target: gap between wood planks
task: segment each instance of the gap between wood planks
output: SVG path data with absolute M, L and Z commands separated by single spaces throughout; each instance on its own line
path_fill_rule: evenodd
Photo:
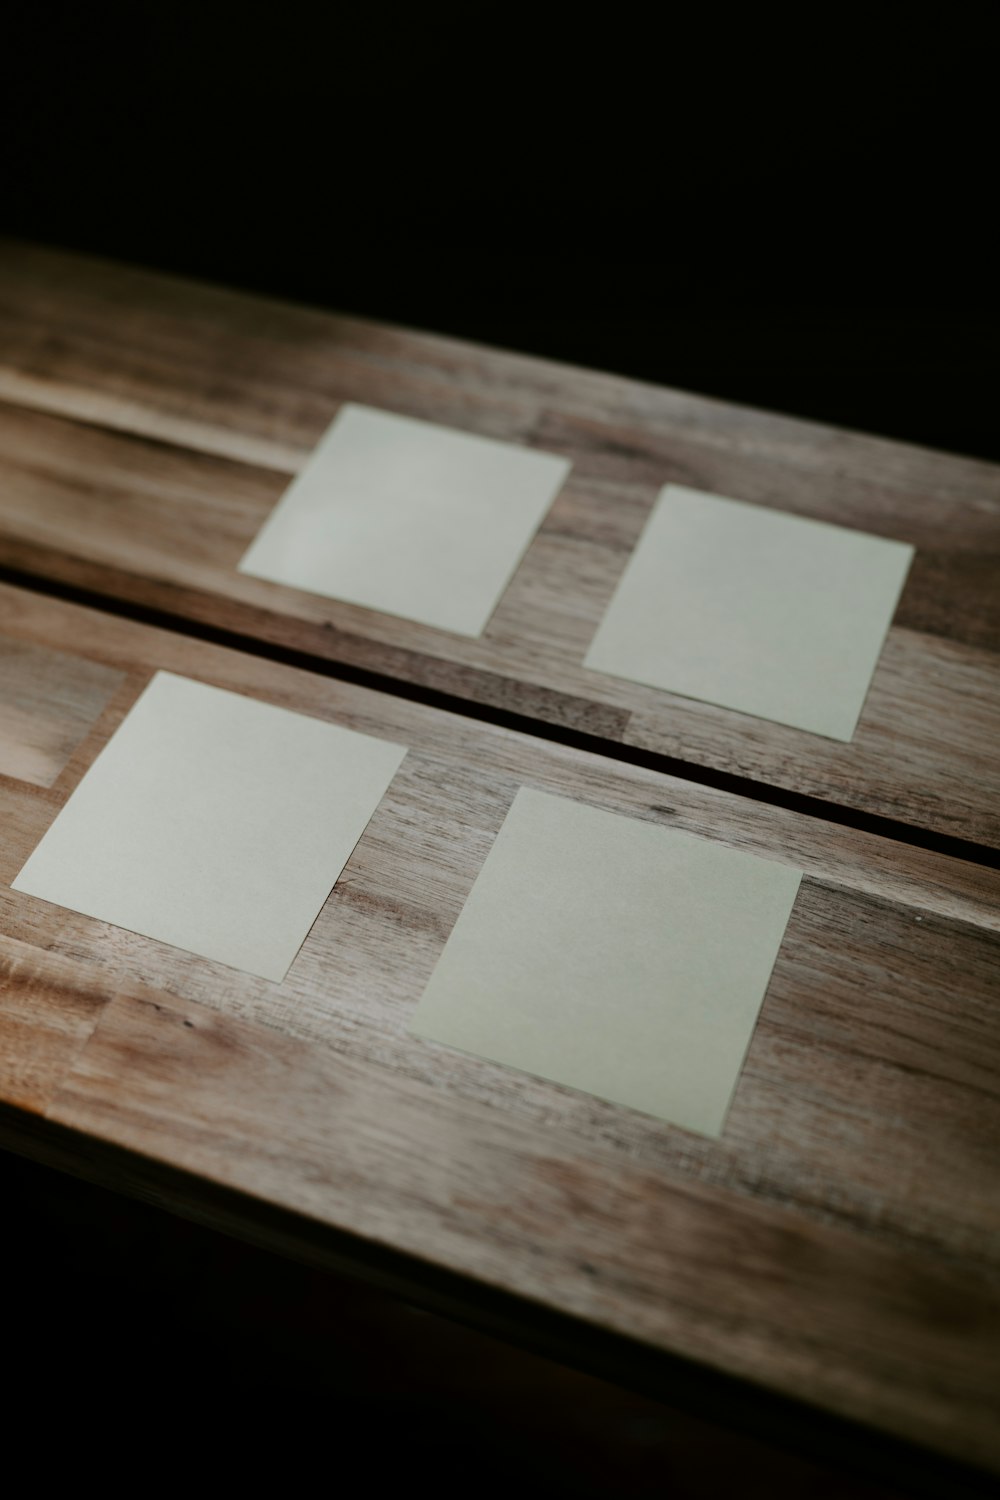
M 418 703 L 430 707 L 638 767 L 656 771 L 813 818 L 991 868 L 1000 868 L 1000 850 L 968 839 L 921 828 L 913 824 L 767 784 L 752 779 L 608 739 L 394 677 L 381 672 L 316 657 L 311 653 L 184 617 L 171 611 L 113 597 L 101 591 L 46 578 L 0 564 L 0 583 L 103 612 L 141 624 L 157 628 Z

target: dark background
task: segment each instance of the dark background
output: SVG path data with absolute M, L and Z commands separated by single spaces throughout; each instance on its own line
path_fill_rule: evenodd
M 991 212 L 996 194 L 995 85 L 985 6 L 925 7 L 742 7 L 437 5 L 167 4 L 58 6 L 7 0 L 1 96 L 5 173 L 0 218 L 10 233 L 571 361 L 954 450 L 1000 459 L 993 353 L 1000 328 Z
M 174 4 L 57 6 L 9 0 L 0 27 L 0 231 L 539 354 L 999 460 L 994 352 L 1000 325 L 990 215 L 997 189 L 986 7 L 897 10 L 876 30 L 869 9 L 801 7 L 770 21 L 761 8 L 630 6 L 520 10 L 492 3 L 424 7 Z M 109 1432 L 148 1444 L 146 1466 L 196 1464 L 199 1434 L 223 1472 L 251 1476 L 263 1457 L 288 1480 L 305 1483 L 304 1462 L 333 1484 L 350 1463 L 367 1464 L 370 1482 L 435 1482 L 441 1493 L 491 1492 L 490 1478 L 531 1493 L 725 1495 L 861 1496 L 862 1489 L 545 1364 L 431 1320 L 420 1325 L 359 1291 L 6 1158 L 0 1164 L 5 1220 L 5 1370 L 12 1430 L 43 1405 L 52 1416 L 52 1463 L 102 1472 Z

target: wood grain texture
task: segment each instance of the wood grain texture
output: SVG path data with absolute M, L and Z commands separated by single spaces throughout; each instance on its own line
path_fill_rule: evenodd
M 28 1111 L 42 1112 L 49 1103 L 58 1083 L 87 1041 L 102 1009 L 114 992 L 98 970 L 85 970 L 74 960 L 41 953 L 36 949 L 0 935 L 0 1101 Z
M 57 779 L 77 745 L 82 741 L 122 682 L 121 674 L 109 668 L 77 658 L 68 653 L 42 648 L 0 637 L 0 773 L 47 787 Z
M 94 1137 L 106 1138 L 314 1218 L 345 1226 L 359 1239 L 422 1259 L 458 1265 L 478 1282 L 567 1311 L 575 1317 L 757 1380 L 765 1368 L 770 1382 L 868 1422 L 986 1463 L 996 1457 L 995 1393 L 1000 1371 L 1000 1296 L 964 1269 L 925 1261 L 806 1219 L 792 1209 L 669 1178 L 606 1152 L 581 1155 L 576 1137 L 555 1126 L 541 1132 L 430 1087 L 164 996 L 156 1000 L 112 1002 L 48 1111 L 53 1119 Z
M 87 1139 L 106 1141 L 352 1237 L 355 1269 L 388 1248 L 450 1275 L 472 1300 L 487 1287 L 603 1329 L 970 1461 L 1000 1468 L 995 1402 L 1000 1354 L 1000 1200 L 994 1167 L 1000 1120 L 1000 873 L 432 708 L 10 588 L 0 588 L 0 632 L 44 649 L 70 639 L 81 657 L 125 674 L 124 685 L 56 786 L 45 790 L 0 777 L 0 935 L 30 980 L 10 1004 L 18 1018 L 30 1013 L 35 984 L 46 1000 L 31 1039 L 0 1027 L 2 1101 L 22 1101 Z M 411 1036 L 407 1021 L 519 785 L 555 792 L 801 866 L 804 878 L 724 1134 L 719 1142 Z M 410 746 L 407 758 L 282 985 L 262 981 L 10 890 L 8 882 L 156 668 L 180 672 Z M 70 976 L 65 1024 L 58 990 L 50 975 Z M 3 1081 L 29 1074 L 35 1091 Z
M 1000 848 L 1000 482 L 1000 470 L 990 465 L 726 405 L 634 382 L 8 243 L 0 256 L 0 475 L 0 562 L 338 662 L 686 762 Z M 584 670 L 583 657 L 660 486 L 668 480 L 911 542 L 918 551 L 853 743 L 846 745 Z M 574 469 L 482 638 L 470 640 L 236 574 L 242 552 L 343 401 L 349 399 L 562 454 Z

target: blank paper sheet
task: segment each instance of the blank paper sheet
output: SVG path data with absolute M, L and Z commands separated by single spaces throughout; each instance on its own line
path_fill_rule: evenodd
M 241 572 L 468 636 L 480 635 L 570 469 L 564 458 L 348 403 L 341 411 L 240 562 Z
M 282 980 L 406 753 L 403 747 L 170 673 L 158 672 L 70 797 L 14 881 L 17 890 L 271 980 Z
M 852 739 L 914 552 L 910 545 L 670 484 L 664 488 L 592 642 L 584 663 L 589 668 L 844 741 Z
M 685 834 L 528 789 L 518 793 L 419 1003 L 412 1026 L 416 1034 L 634 1108 L 706 1135 L 719 1137 L 798 889 L 801 871 Z

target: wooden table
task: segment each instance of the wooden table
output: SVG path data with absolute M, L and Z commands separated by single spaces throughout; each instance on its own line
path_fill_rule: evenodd
M 0 559 L 29 586 L 0 585 L 0 748 L 0 1139 L 8 1145 L 332 1266 L 617 1377 L 954 1494 L 974 1480 L 953 1463 L 1000 1472 L 1000 911 L 995 601 L 997 475 L 986 466 L 825 431 L 614 380 L 12 246 L 0 282 Z M 406 1024 L 516 790 L 526 784 L 785 860 L 806 872 L 724 1135 L 718 1142 L 411 1036 Z M 9 890 L 10 880 L 154 671 L 162 667 L 404 743 L 412 748 L 284 983 L 262 981 Z M 843 746 L 586 674 L 575 664 L 662 476 L 897 534 L 923 547 L 854 746 Z M 483 641 L 467 642 L 242 578 L 231 565 L 340 400 L 349 396 L 569 453 L 578 467 Z
M 399 686 L 446 695 L 450 706 L 501 713 L 629 758 L 813 812 L 819 798 L 866 826 L 934 833 L 939 848 L 966 855 L 965 842 L 1000 849 L 1000 474 L 994 466 L 746 410 L 629 381 L 15 245 L 0 246 L 0 548 L 7 567 L 274 647 Z M 583 669 L 585 651 L 660 487 L 668 480 L 905 540 L 918 550 L 853 743 L 846 745 Z M 234 567 L 283 489 L 347 398 L 569 457 L 573 471 L 482 638 L 471 640 L 239 574 Z

